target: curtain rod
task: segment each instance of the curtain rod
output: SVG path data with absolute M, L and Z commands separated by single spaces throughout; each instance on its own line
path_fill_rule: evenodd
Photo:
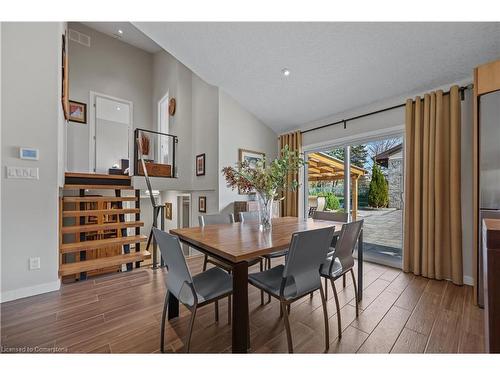
M 301 134 L 304 134 L 313 131 L 319 130 L 331 126 L 343 124 L 345 129 L 347 125 L 347 122 L 355 120 L 377 114 L 406 106 L 406 102 L 402 104 L 397 105 L 390 107 L 384 108 L 379 110 L 367 113 L 346 119 L 327 124 L 316 127 L 302 131 L 301 130 Z M 461 96 L 461 100 L 464 100 L 464 90 L 468 90 L 473 88 L 473 83 L 468 85 L 459 87 L 459 91 Z M 451 91 L 447 91 L 442 94 L 447 96 Z

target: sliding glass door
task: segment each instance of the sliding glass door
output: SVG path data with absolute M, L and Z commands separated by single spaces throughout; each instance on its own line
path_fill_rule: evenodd
M 396 135 L 388 138 L 342 144 L 329 148 L 324 148 L 306 153 L 308 162 L 306 192 L 307 199 L 305 214 L 311 216 L 315 210 L 349 212 L 351 220 L 364 220 L 364 260 L 379 263 L 399 268 L 402 266 L 402 253 L 403 187 L 403 135 Z

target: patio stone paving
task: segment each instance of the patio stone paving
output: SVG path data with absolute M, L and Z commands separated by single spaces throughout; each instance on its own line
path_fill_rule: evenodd
M 402 260 L 402 210 L 388 209 L 384 210 L 358 210 L 358 219 L 364 219 L 363 244 L 364 242 L 364 260 L 379 263 L 397 268 L 401 268 Z

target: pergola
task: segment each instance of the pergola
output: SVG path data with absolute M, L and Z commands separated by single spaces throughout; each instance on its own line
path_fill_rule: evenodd
M 308 159 L 308 181 L 330 181 L 343 180 L 345 173 L 344 161 L 324 153 L 320 152 L 309 154 Z M 352 190 L 352 216 L 355 221 L 357 216 L 358 204 L 358 179 L 367 173 L 366 170 L 357 166 L 351 165 L 350 168 L 350 174 Z

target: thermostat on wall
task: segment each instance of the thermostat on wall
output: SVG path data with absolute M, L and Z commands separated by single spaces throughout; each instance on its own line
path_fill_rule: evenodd
M 37 149 L 20 147 L 20 157 L 21 159 L 34 160 L 39 160 L 39 150 Z

